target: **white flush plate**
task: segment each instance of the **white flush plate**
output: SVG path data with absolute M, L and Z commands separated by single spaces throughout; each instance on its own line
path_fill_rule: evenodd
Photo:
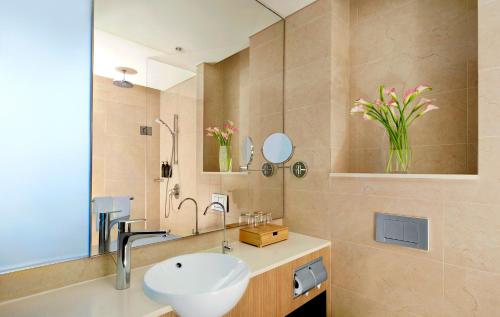
M 217 193 L 213 193 L 212 196 L 212 202 L 218 202 L 223 205 L 226 211 L 228 211 L 228 196 L 224 194 Z M 212 205 L 211 208 L 213 210 L 222 212 L 224 210 L 218 205 Z

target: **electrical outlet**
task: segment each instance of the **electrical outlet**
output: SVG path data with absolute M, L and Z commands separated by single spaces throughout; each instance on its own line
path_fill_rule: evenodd
M 218 202 L 223 205 L 226 211 L 228 212 L 230 210 L 228 209 L 229 201 L 228 196 L 224 194 L 214 193 L 212 195 L 212 202 Z M 212 205 L 211 208 L 213 210 L 222 212 L 224 210 L 218 205 Z

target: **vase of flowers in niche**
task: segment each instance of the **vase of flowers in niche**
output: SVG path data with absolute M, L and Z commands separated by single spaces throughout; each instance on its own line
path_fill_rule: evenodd
M 237 132 L 237 129 L 232 121 L 227 120 L 221 129 L 217 127 L 208 127 L 206 130 L 207 134 L 206 135 L 210 137 L 214 137 L 219 145 L 219 168 L 220 172 L 231 172 L 232 168 L 231 143 L 233 135 Z
M 375 121 L 384 128 L 387 134 L 389 143 L 388 157 L 386 167 L 386 172 L 391 173 L 407 173 L 411 162 L 411 149 L 408 137 L 408 129 L 415 121 L 427 113 L 439 108 L 432 104 L 432 100 L 426 98 L 416 99 L 423 93 L 431 90 L 431 87 L 424 85 L 420 85 L 405 92 L 402 98 L 398 97 L 395 88 L 385 88 L 382 84 L 379 88 L 379 96 L 375 101 L 371 102 L 361 98 L 354 101 L 354 106 L 351 110 L 351 114 L 361 114 L 365 120 L 371 120 Z

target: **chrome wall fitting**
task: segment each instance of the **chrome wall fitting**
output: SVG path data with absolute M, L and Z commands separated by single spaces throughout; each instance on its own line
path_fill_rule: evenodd
M 275 165 L 267 162 L 263 164 L 261 169 L 262 173 L 265 177 L 271 177 L 276 173 L 276 169 Z
M 173 188 L 170 191 L 170 195 L 177 199 L 179 199 L 180 195 L 180 188 L 179 184 L 175 184 Z
M 267 162 L 263 164 L 261 170 L 262 174 L 266 177 L 271 177 L 275 175 L 277 170 L 280 169 L 289 169 L 292 174 L 293 175 L 298 178 L 303 178 L 307 175 L 308 169 L 308 168 L 305 162 L 301 161 L 297 161 L 290 166 L 280 166 Z
M 290 170 L 293 175 L 298 178 L 302 178 L 305 177 L 308 171 L 308 168 L 304 161 L 297 161 L 290 166 Z

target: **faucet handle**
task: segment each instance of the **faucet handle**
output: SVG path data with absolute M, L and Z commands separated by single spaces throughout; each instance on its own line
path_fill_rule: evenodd
M 232 247 L 229 241 L 223 241 L 222 243 L 223 253 L 225 253 L 227 251 L 231 251 L 232 249 Z
M 110 225 L 113 225 L 112 220 L 110 220 L 110 214 L 117 213 L 121 211 L 116 211 L 104 212 L 102 211 L 98 213 L 99 224 L 99 228 L 102 229 L 106 228 L 107 224 L 106 226 L 107 221 Z
M 108 211 L 110 212 L 103 211 L 99 212 L 99 215 L 103 215 L 115 213 L 121 212 L 121 210 L 118 210 L 114 211 Z
M 131 219 L 123 220 L 119 221 L 118 228 L 119 231 L 124 232 L 131 232 L 132 227 L 131 229 L 133 223 L 144 222 L 146 222 L 146 219 L 142 218 L 143 219 Z

